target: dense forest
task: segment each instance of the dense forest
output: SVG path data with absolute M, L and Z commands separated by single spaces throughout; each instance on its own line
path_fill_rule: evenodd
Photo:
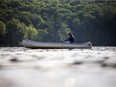
M 75 42 L 81 42 L 92 41 L 93 45 L 102 46 L 100 45 L 108 46 L 108 45 L 112 46 L 116 46 L 116 1 L 104 0 L 0 0 L 0 46 L 19 46 L 22 40 L 25 39 L 32 39 L 38 41 L 58 42 L 62 42 L 63 40 L 67 38 L 67 32 L 71 31 L 74 34 L 75 38 Z

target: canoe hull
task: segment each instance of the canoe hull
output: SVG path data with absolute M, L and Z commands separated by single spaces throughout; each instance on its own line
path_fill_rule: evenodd
M 29 40 L 23 40 L 22 43 L 24 47 L 36 49 L 77 49 L 77 48 L 81 49 L 85 49 L 88 48 L 86 49 L 92 48 L 92 43 L 91 42 L 81 43 L 76 44 L 64 43 L 58 43 L 44 42 L 40 42 Z

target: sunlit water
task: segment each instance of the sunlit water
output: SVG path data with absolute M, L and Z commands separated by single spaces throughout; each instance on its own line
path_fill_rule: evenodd
M 22 47 L 1 47 L 0 50 L 0 87 L 116 87 L 116 47 L 94 47 L 91 49 L 75 49 L 71 50 L 67 49 L 29 49 Z

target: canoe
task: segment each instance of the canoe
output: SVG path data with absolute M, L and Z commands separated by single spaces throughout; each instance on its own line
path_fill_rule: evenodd
M 84 49 L 88 49 L 92 48 L 92 43 L 91 42 L 79 43 L 69 44 L 71 43 L 63 43 L 49 42 L 41 42 L 30 40 L 26 40 L 28 39 L 22 41 L 22 45 L 27 48 L 31 48 L 40 49 L 79 49 L 77 48 L 82 49 L 80 48 Z

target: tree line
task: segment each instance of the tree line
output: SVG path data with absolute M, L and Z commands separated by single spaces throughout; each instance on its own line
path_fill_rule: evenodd
M 116 41 L 115 37 L 116 33 L 116 1 L 104 0 L 98 1 L 100 0 L 0 0 L 0 46 L 19 46 L 22 40 L 25 39 L 32 39 L 38 41 L 56 42 L 60 42 L 65 41 L 63 40 L 67 38 L 67 32 L 71 31 L 74 34 L 76 43 L 81 42 L 92 41 L 93 45 L 105 45 L 116 46 Z

